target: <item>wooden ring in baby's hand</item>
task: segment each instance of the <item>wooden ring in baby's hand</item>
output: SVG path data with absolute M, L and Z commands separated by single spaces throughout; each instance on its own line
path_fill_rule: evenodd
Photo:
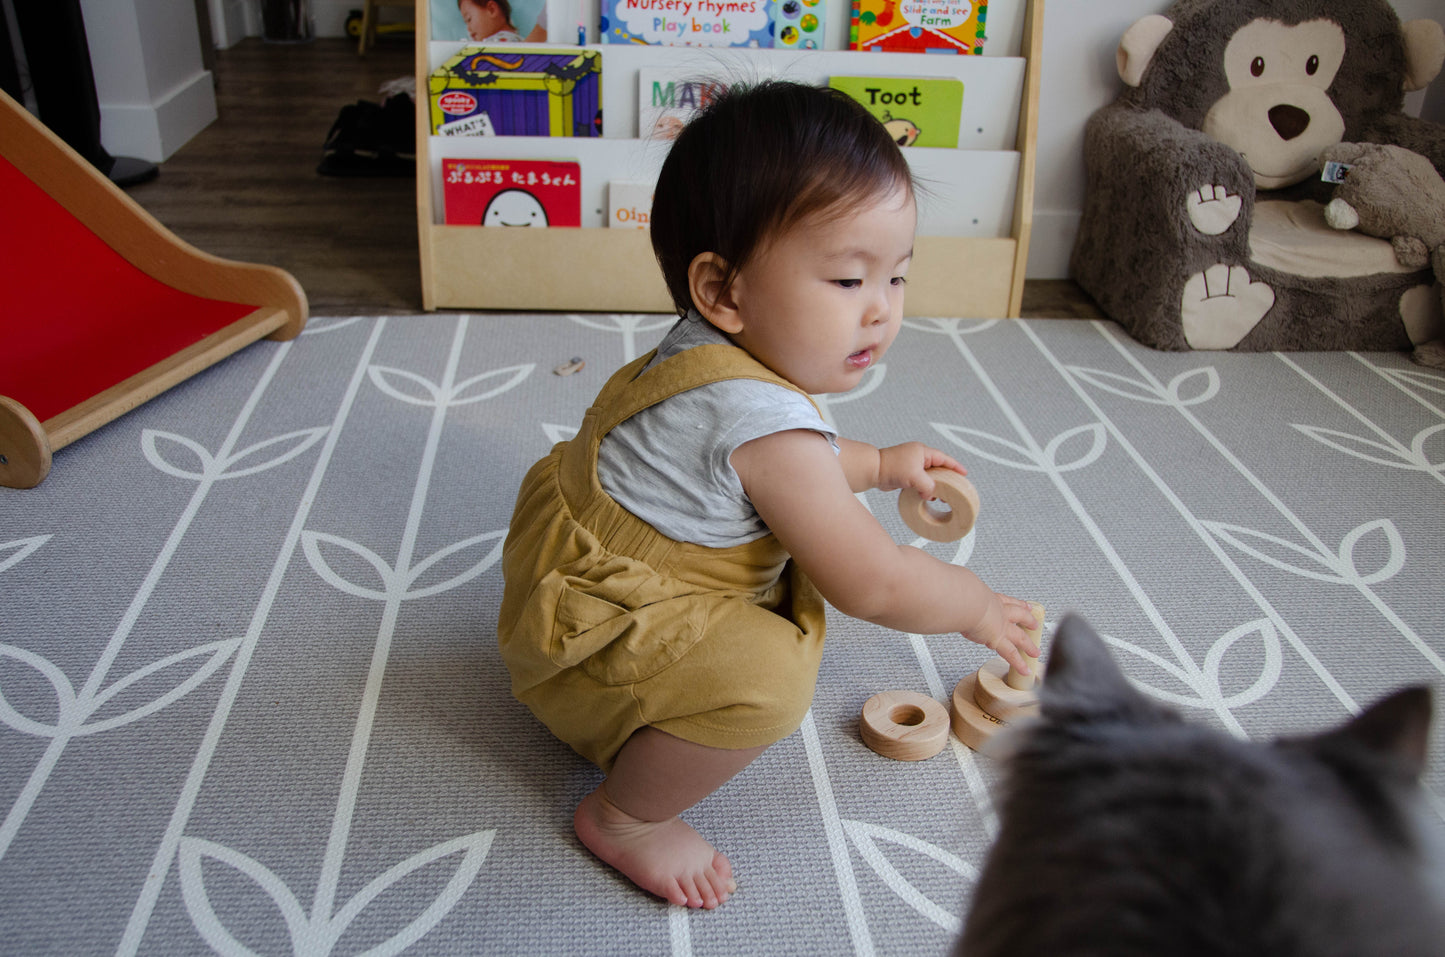
M 938 754 L 946 744 L 950 729 L 950 721 L 947 709 L 935 699 L 913 691 L 887 691 L 874 695 L 865 703 L 860 719 L 860 735 L 864 743 L 878 754 L 897 760 L 912 761 L 924 760 Z
M 961 539 L 972 529 L 981 505 L 976 489 L 968 479 L 951 469 L 937 468 L 928 471 L 935 480 L 935 497 L 948 506 L 949 511 L 944 513 L 925 502 L 915 489 L 904 489 L 899 498 L 899 512 L 905 523 L 916 534 L 933 541 L 948 542 Z

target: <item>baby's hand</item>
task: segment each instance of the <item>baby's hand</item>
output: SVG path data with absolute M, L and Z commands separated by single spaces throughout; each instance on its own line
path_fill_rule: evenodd
M 947 468 L 967 476 L 967 472 L 956 460 L 942 452 L 917 442 L 910 442 L 879 450 L 879 474 L 876 488 L 884 492 L 911 487 L 926 501 L 934 498 L 935 480 L 926 473 L 933 468 Z
M 1024 656 L 1038 658 L 1040 649 L 1027 633 L 1038 625 L 1028 602 L 994 592 L 982 619 L 969 631 L 963 633 L 965 637 L 996 652 L 1008 662 L 1012 669 L 1023 674 L 1032 674 Z

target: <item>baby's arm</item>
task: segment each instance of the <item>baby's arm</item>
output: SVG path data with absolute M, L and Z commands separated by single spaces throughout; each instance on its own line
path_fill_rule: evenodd
M 937 450 L 915 442 L 880 449 L 874 446 L 840 437 L 838 458 L 851 489 L 855 492 L 877 489 L 885 491 L 912 488 L 925 500 L 933 498 L 935 480 L 926 474 L 929 469 L 944 467 L 966 476 L 968 471 L 951 457 Z
M 897 544 L 854 495 L 854 484 L 865 481 L 873 468 L 873 480 L 856 491 L 904 479 L 926 497 L 932 493 L 932 483 L 917 465 L 932 459 L 934 466 L 959 467 L 944 454 L 934 461 L 920 445 L 892 461 L 891 450 L 873 451 L 874 466 L 867 464 L 868 445 L 839 442 L 844 454 L 838 456 L 817 432 L 794 430 L 766 436 L 742 445 L 730 459 L 758 513 L 826 598 L 843 613 L 898 630 L 922 634 L 938 634 L 955 631 L 998 652 L 1019 672 L 1029 673 L 1023 655 L 1038 656 L 1039 650 L 1024 630 L 1036 624 L 1026 602 L 994 593 L 968 569 L 942 562 L 920 550 Z

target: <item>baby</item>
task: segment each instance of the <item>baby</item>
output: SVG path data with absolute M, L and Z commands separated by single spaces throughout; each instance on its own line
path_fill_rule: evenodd
M 458 0 L 458 8 L 467 27 L 468 39 L 475 42 L 497 43 L 502 42 L 520 42 L 524 39 L 516 30 L 511 21 L 512 12 L 509 0 Z
M 807 396 L 848 391 L 883 357 L 899 330 L 916 223 L 913 182 L 905 158 L 880 123 L 842 93 L 785 82 L 733 87 L 690 122 L 670 149 L 655 190 L 650 237 L 680 318 L 656 351 L 620 369 L 603 388 L 574 439 L 560 444 L 524 478 L 504 552 L 505 591 L 499 621 L 500 646 L 516 694 L 556 735 L 605 771 L 606 780 L 577 806 L 573 826 L 584 845 L 639 886 L 677 905 L 715 908 L 737 889 L 728 860 L 679 816 L 799 727 L 811 703 L 824 637 L 824 598 L 843 613 L 914 634 L 958 633 L 999 653 L 1022 672 L 1038 650 L 1025 631 L 1035 621 L 1025 602 L 995 593 L 971 572 L 894 542 L 854 493 L 909 488 L 932 497 L 931 467 L 965 472 L 950 456 L 915 442 L 881 449 L 839 437 Z

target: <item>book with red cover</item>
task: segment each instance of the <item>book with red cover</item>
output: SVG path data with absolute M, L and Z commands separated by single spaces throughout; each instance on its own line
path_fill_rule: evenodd
M 446 224 L 522 227 L 578 227 L 581 223 L 581 180 L 579 163 L 567 161 L 488 159 L 442 159 L 442 174 Z

